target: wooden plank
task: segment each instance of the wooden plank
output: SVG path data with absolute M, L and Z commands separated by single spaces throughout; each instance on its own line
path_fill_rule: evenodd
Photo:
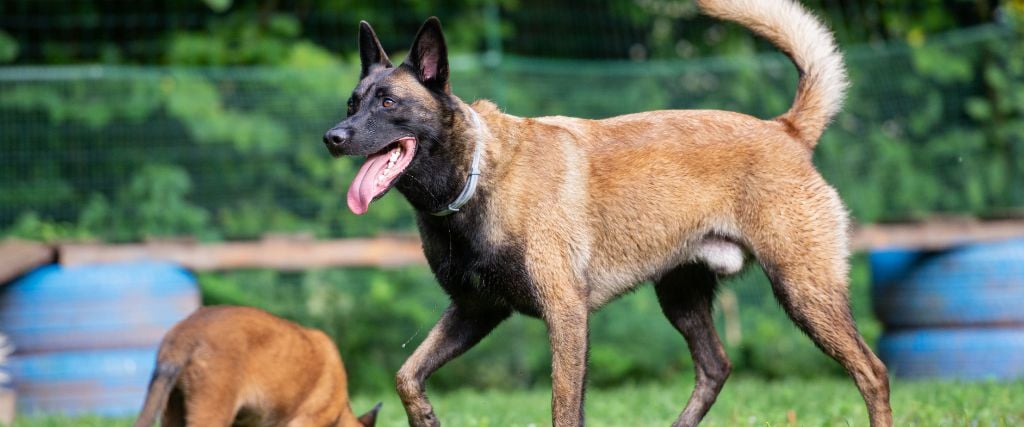
M 168 260 L 198 271 L 223 270 L 246 268 L 265 268 L 294 271 L 315 268 L 338 267 L 392 267 L 426 264 L 419 239 L 415 236 L 328 240 L 302 240 L 277 238 L 242 242 L 203 243 L 184 241 L 123 244 L 61 244 L 58 249 L 60 264 L 69 265 L 149 259 Z M 916 223 L 863 225 L 855 229 L 851 244 L 853 251 L 892 248 L 935 250 L 973 242 L 994 241 L 1024 236 L 1024 220 L 981 221 L 969 219 L 941 219 Z
M 312 241 L 277 239 L 267 239 L 258 241 L 213 243 L 159 242 L 128 244 L 65 244 L 59 246 L 59 259 L 61 264 L 70 266 L 84 264 L 152 259 L 172 261 L 192 270 L 201 271 L 249 268 L 266 268 L 282 270 L 299 270 L 330 267 L 396 267 L 408 265 L 421 265 L 426 263 L 419 239 L 415 237 L 379 237 L 374 238 Z
M 962 217 L 937 219 L 914 223 L 874 224 L 858 226 L 854 233 L 851 246 L 854 251 L 892 248 L 938 250 L 975 242 L 989 242 L 1024 237 L 1024 219 L 1013 219 L 981 221 L 976 219 Z
M 38 267 L 56 261 L 56 250 L 53 246 L 41 243 L 17 239 L 5 239 L 0 242 L 0 286 Z

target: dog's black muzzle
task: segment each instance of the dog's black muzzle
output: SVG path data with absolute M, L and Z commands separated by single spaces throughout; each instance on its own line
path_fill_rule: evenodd
M 336 157 L 346 155 L 345 150 L 351 139 L 351 132 L 344 128 L 340 127 L 335 127 L 324 133 L 323 141 L 331 154 Z

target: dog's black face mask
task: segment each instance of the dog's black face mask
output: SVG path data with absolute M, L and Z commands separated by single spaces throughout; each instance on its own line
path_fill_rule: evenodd
M 370 203 L 383 195 L 428 156 L 437 155 L 442 141 L 446 141 L 456 106 L 448 85 L 448 67 L 446 47 L 439 21 L 431 17 L 418 32 L 406 61 L 396 68 L 391 64 L 376 35 L 368 23 L 361 22 L 359 41 L 362 67 L 360 81 L 348 101 L 347 118 L 330 129 L 324 136 L 324 143 L 334 157 L 354 155 L 367 157 L 350 186 L 347 196 L 348 207 L 356 214 L 365 214 Z

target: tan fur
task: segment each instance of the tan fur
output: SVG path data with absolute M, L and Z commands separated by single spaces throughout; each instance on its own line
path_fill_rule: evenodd
M 664 312 L 685 337 L 697 362 L 697 387 L 675 425 L 694 426 L 709 409 L 732 367 L 713 329 L 710 300 L 716 279 L 685 267 L 700 263 L 725 276 L 738 271 L 746 258 L 757 259 L 768 274 L 779 302 L 815 343 L 847 369 L 867 403 L 872 427 L 892 425 L 887 370 L 858 335 L 847 304 L 848 215 L 838 196 L 814 168 L 811 151 L 831 117 L 838 112 L 847 80 L 831 35 L 820 22 L 792 0 L 698 0 L 708 14 L 741 23 L 772 41 L 792 58 L 802 73 L 793 107 L 776 120 L 763 120 L 735 112 L 703 110 L 645 112 L 596 121 L 566 117 L 524 118 L 503 114 L 489 101 L 478 101 L 456 116 L 455 152 L 461 153 L 457 168 L 467 171 L 473 144 L 483 134 L 485 149 L 480 187 L 486 196 L 484 235 L 490 245 L 523 244 L 525 263 L 550 333 L 553 364 L 552 416 L 556 426 L 582 426 L 588 314 L 647 280 L 654 280 Z M 479 326 L 452 306 L 421 346 L 398 373 L 399 391 L 413 425 L 438 425 L 423 391 L 423 381 L 431 372 L 475 343 L 450 328 L 476 328 L 467 334 L 477 340 L 501 320 Z M 482 129 L 473 128 L 468 108 L 480 114 Z M 434 357 L 432 352 L 451 347 L 457 353 Z M 685 287 L 707 286 L 700 292 Z
M 257 309 L 244 307 L 217 306 L 201 308 L 173 328 L 165 337 L 159 351 L 156 371 L 142 411 L 135 427 L 151 426 L 159 413 L 163 412 L 162 426 L 219 426 L 236 425 L 259 426 L 330 426 L 349 427 L 364 426 L 363 421 L 374 423 L 375 410 L 360 421 L 349 407 L 346 373 L 334 343 L 321 331 L 305 328 Z
M 843 329 L 830 334 L 837 318 L 850 323 L 847 312 L 847 214 L 837 194 L 814 169 L 806 143 L 790 135 L 783 124 L 725 111 L 656 111 L 597 121 L 563 117 L 525 119 L 501 114 L 485 100 L 471 106 L 483 115 L 490 137 L 486 159 L 491 177 L 482 184 L 490 193 L 492 220 L 489 239 L 498 243 L 508 236 L 525 237 L 530 275 L 537 280 L 542 300 L 556 307 L 545 315 L 548 321 L 567 321 L 556 316 L 580 300 L 592 311 L 645 281 L 658 278 L 674 267 L 694 260 L 731 265 L 724 273 L 735 272 L 735 257 L 745 250 L 778 269 L 787 282 L 785 291 L 805 316 L 809 327 L 840 350 L 828 351 L 834 358 L 853 358 L 851 373 L 862 388 L 878 391 L 870 401 L 873 426 L 890 426 L 886 370 L 859 337 Z M 555 410 L 574 410 L 574 404 L 558 405 L 559 396 L 578 394 L 567 391 L 577 379 L 568 377 L 563 385 L 557 371 L 560 366 L 586 363 L 580 354 L 563 362 L 558 343 L 568 340 L 585 348 L 585 336 L 552 336 L 555 371 Z M 726 259 L 707 259 L 725 252 Z M 574 313 L 585 324 L 585 314 Z
M 643 281 L 658 277 L 665 271 L 690 259 L 700 259 L 706 235 L 715 233 L 744 243 L 750 227 L 741 221 L 750 212 L 760 212 L 777 202 L 777 192 L 792 193 L 792 187 L 805 185 L 791 178 L 794 174 L 815 174 L 807 148 L 787 134 L 781 125 L 730 112 L 714 111 L 657 111 L 598 121 L 561 117 L 524 119 L 493 112 L 484 116 L 493 139 L 488 145 L 487 162 L 502 179 L 487 179 L 483 185 L 491 192 L 497 220 L 491 231 L 493 241 L 502 242 L 502 236 L 527 236 L 541 240 L 528 246 L 535 258 L 550 260 L 566 256 L 565 265 L 580 280 L 588 283 L 586 292 L 590 309 L 595 309 Z M 483 111 L 492 110 L 484 100 L 473 106 Z M 724 241 L 714 238 L 712 244 L 720 248 Z M 570 252 L 560 253 L 567 243 Z M 758 186 L 744 185 L 757 180 Z
M 737 22 L 769 40 L 793 60 L 801 74 L 797 94 L 791 109 L 777 119 L 793 128 L 795 136 L 811 147 L 815 145 L 831 118 L 840 111 L 845 91 L 848 85 L 845 69 L 831 33 L 822 23 L 799 4 L 793 1 L 735 0 L 697 0 L 698 5 L 707 14 L 726 20 Z

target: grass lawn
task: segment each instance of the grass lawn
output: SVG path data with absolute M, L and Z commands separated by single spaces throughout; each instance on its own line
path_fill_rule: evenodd
M 867 426 L 866 410 L 851 381 L 842 378 L 773 380 L 737 377 L 729 381 L 702 425 L 715 426 Z M 1024 382 L 1002 383 L 897 382 L 893 383 L 892 401 L 896 426 L 1024 426 Z M 446 426 L 549 426 L 549 392 L 546 388 L 526 391 L 475 391 L 465 390 L 431 395 L 436 411 Z M 586 407 L 588 426 L 668 426 L 682 408 L 692 386 L 691 380 L 667 384 L 647 384 L 589 391 Z M 353 406 L 357 413 L 369 408 L 379 400 L 384 402 L 378 426 L 405 426 L 405 417 L 399 401 L 392 393 L 378 396 L 357 396 Z M 66 426 L 129 426 L 132 421 L 92 418 L 24 417 L 14 424 L 19 427 Z

